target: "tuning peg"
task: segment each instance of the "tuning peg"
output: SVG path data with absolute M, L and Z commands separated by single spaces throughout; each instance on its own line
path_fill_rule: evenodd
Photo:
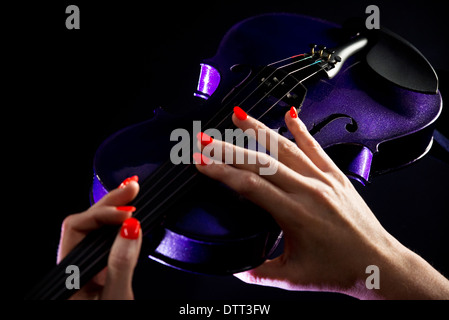
M 322 57 L 324 52 L 326 49 L 326 47 L 322 45 L 320 45 L 319 47 L 318 45 L 319 53 L 320 57 Z
M 326 59 L 329 63 L 331 60 L 331 58 L 335 52 L 335 50 L 326 49 L 325 52 L 327 55 L 327 59 Z
M 311 54 L 314 55 L 315 54 L 315 50 L 317 47 L 317 45 L 315 44 L 309 44 L 309 46 L 311 49 Z

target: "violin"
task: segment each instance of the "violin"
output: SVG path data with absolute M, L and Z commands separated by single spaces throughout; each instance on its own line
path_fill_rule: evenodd
M 297 108 L 299 116 L 314 137 L 347 176 L 365 185 L 377 176 L 415 162 L 430 150 L 435 122 L 443 109 L 435 71 L 423 55 L 407 41 L 387 29 L 366 30 L 363 24 L 352 23 L 345 27 L 315 18 L 294 14 L 266 14 L 247 19 L 233 26 L 223 38 L 215 55 L 201 63 L 198 85 L 192 101 L 184 113 L 155 109 L 154 116 L 117 132 L 101 144 L 95 155 L 91 202 L 95 203 L 127 177 L 137 175 L 141 181 L 139 194 L 131 204 L 137 208 L 134 215 L 141 223 L 147 257 L 171 267 L 200 274 L 227 275 L 247 270 L 262 264 L 276 248 L 283 232 L 269 214 L 223 185 L 200 174 L 191 162 L 174 164 L 170 159 L 170 153 L 178 142 L 171 139 L 171 133 L 178 128 L 188 131 L 192 139 L 189 160 L 194 150 L 197 132 L 215 128 L 221 133 L 234 127 L 231 120 L 234 106 L 238 106 L 287 138 L 292 139 L 285 127 L 284 114 L 292 105 Z M 105 226 L 87 235 L 26 298 L 31 299 L 66 299 L 74 293 L 65 286 L 67 265 L 79 266 L 81 286 L 106 266 L 110 248 L 118 231 L 117 226 Z M 201 129 L 192 125 L 194 121 L 201 122 Z

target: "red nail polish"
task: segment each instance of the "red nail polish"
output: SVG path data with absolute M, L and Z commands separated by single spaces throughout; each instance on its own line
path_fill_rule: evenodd
M 134 176 L 127 178 L 120 184 L 118 188 L 123 188 L 127 185 L 132 181 L 138 182 L 138 177 L 139 176 L 135 175 Z
M 206 134 L 202 132 L 200 132 L 197 134 L 197 138 L 203 146 L 207 146 L 209 144 L 213 142 L 213 138 Z
M 194 153 L 193 156 L 194 162 L 203 166 L 208 164 L 210 163 L 210 159 L 200 153 Z
M 247 118 L 247 113 L 240 108 L 241 107 L 235 106 L 233 110 L 234 110 L 234 113 L 239 120 L 246 120 Z
M 290 110 L 290 114 L 291 118 L 297 118 L 298 114 L 297 115 L 297 111 L 296 109 L 293 105 Z
M 123 222 L 122 227 L 120 231 L 120 234 L 123 238 L 128 239 L 137 239 L 139 235 L 140 229 L 140 222 L 136 219 L 132 217 L 127 219 Z
M 117 206 L 116 209 L 122 211 L 132 212 L 136 211 L 136 207 L 132 206 Z

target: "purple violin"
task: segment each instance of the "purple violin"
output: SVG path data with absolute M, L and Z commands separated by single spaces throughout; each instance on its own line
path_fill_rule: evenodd
M 355 22 L 345 28 L 322 20 L 294 14 L 268 14 L 245 20 L 237 24 L 225 35 L 214 57 L 203 61 L 194 103 L 179 107 L 190 111 L 180 116 L 181 112 L 170 113 L 158 108 L 153 118 L 124 129 L 109 137 L 99 148 L 94 159 L 94 179 L 91 198 L 94 203 L 129 176 L 138 175 L 141 182 L 141 191 L 132 204 L 138 209 L 133 216 L 140 220 L 146 244 L 142 248 L 144 254 L 155 260 L 178 269 L 205 274 L 230 274 L 253 268 L 262 263 L 275 249 L 282 235 L 281 230 L 269 214 L 243 198 L 225 186 L 198 173 L 192 163 L 173 164 L 169 154 L 177 142 L 170 139 L 172 131 L 180 127 L 189 132 L 195 143 L 197 131 L 192 121 L 201 121 L 201 131 L 212 128 L 220 132 L 233 127 L 231 120 L 234 106 L 238 106 L 273 129 L 291 139 L 282 118 L 291 105 L 298 109 L 299 116 L 316 139 L 342 170 L 350 177 L 364 184 L 376 176 L 414 162 L 431 148 L 434 124 L 442 109 L 437 77 L 432 67 L 416 48 L 392 32 L 382 29 L 369 31 Z M 65 288 L 65 266 L 72 264 L 79 266 L 82 285 L 106 266 L 109 249 L 117 233 L 118 227 L 104 227 L 88 235 L 58 266 L 29 297 L 43 299 L 68 298 L 72 292 Z M 201 189 L 192 187 L 201 183 Z

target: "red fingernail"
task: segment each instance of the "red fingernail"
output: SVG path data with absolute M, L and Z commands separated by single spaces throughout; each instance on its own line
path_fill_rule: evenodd
M 132 217 L 127 219 L 123 222 L 122 227 L 120 233 L 121 236 L 126 239 L 137 239 L 139 235 L 140 229 L 140 222 L 136 219 Z
M 208 164 L 210 163 L 210 159 L 200 153 L 194 153 L 193 156 L 194 162 L 203 166 Z
M 247 113 L 240 108 L 241 107 L 235 106 L 233 110 L 234 110 L 234 113 L 239 120 L 246 120 L 247 118 Z
M 202 132 L 200 132 L 197 134 L 197 138 L 203 146 L 207 146 L 209 144 L 213 142 L 213 138 L 206 134 Z
M 291 118 L 297 118 L 298 114 L 297 115 L 297 111 L 296 109 L 293 105 L 290 110 L 290 114 Z
M 122 211 L 132 212 L 136 211 L 136 207 L 132 206 L 117 206 L 116 209 Z
M 138 182 L 138 177 L 139 176 L 135 175 L 134 176 L 127 178 L 120 184 L 118 188 L 123 188 L 127 185 L 132 181 Z

